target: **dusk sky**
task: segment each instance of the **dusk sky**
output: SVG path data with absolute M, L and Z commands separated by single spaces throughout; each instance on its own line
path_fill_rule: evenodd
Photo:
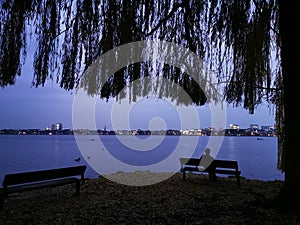
M 43 129 L 59 122 L 63 123 L 63 128 L 72 128 L 72 108 L 75 91 L 67 91 L 61 88 L 53 81 L 49 80 L 44 87 L 35 88 L 31 87 L 32 75 L 28 65 L 25 65 L 22 76 L 17 79 L 16 85 L 0 89 L 1 116 L 0 117 L 0 129 L 11 128 L 9 129 L 28 128 L 32 128 Z M 168 129 L 197 129 L 212 126 L 211 122 L 209 105 L 196 107 L 199 117 L 200 125 L 195 124 L 193 117 L 183 125 L 180 124 L 180 119 L 176 110 L 168 101 L 155 99 L 144 99 L 134 105 L 129 115 L 129 123 L 131 129 L 149 129 L 151 121 L 159 121 L 158 125 L 163 120 Z M 274 125 L 274 109 L 269 110 L 267 104 L 263 104 L 255 111 L 254 115 L 250 115 L 247 110 L 240 108 L 227 107 L 227 112 L 226 129 L 232 123 L 237 124 L 242 128 L 247 128 L 251 123 L 255 123 L 260 126 L 265 125 Z M 108 129 L 112 129 L 111 120 L 111 111 L 114 99 L 108 102 L 99 100 L 96 106 L 96 128 L 103 129 L 105 125 Z M 188 107 L 183 107 L 183 110 L 188 116 L 192 106 Z M 125 119 L 123 112 L 118 113 L 121 120 Z M 115 127 L 115 129 L 121 129 L 125 127 Z

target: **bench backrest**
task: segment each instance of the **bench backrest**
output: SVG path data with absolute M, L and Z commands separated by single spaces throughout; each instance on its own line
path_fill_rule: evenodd
M 238 162 L 234 160 L 222 160 L 214 159 L 212 163 L 210 164 L 209 168 L 219 168 L 217 167 L 223 168 L 234 169 L 238 170 Z M 180 162 L 182 167 L 185 165 L 192 166 L 199 166 L 201 158 L 180 158 Z
M 185 165 L 198 166 L 199 166 L 201 158 L 180 158 L 180 160 L 181 166 Z
M 45 170 L 38 171 L 26 172 L 11 174 L 6 174 L 3 181 L 3 187 L 5 187 L 8 185 L 15 185 L 25 183 L 29 183 L 33 182 L 46 180 L 57 179 L 65 177 L 76 176 L 80 175 L 82 180 L 84 179 L 84 173 L 86 169 L 86 165 L 81 165 L 83 166 L 78 166 L 62 168 Z

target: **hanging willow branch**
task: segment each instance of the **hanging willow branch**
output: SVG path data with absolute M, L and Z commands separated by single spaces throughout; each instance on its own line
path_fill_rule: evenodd
M 163 1 L 149 0 L 131 1 L 119 0 L 115 1 L 103 0 L 45 0 L 41 1 L 29 0 L 22 1 L 22 5 L 17 1 L 7 0 L 2 2 L 1 11 L 1 23 L 0 86 L 14 85 L 16 75 L 20 74 L 22 63 L 20 59 L 26 56 L 26 31 L 29 27 L 34 28 L 37 42 L 37 46 L 34 56 L 34 76 L 33 85 L 37 87 L 56 76 L 61 87 L 70 90 L 77 86 L 83 73 L 98 56 L 120 45 L 134 41 L 160 38 L 180 44 L 188 48 L 203 58 L 209 68 L 216 69 L 220 81 L 226 80 L 225 95 L 228 102 L 242 103 L 252 114 L 257 103 L 261 102 L 262 90 L 255 87 L 259 86 L 263 87 L 266 94 L 271 93 L 272 81 L 270 65 L 272 59 L 271 36 L 276 28 L 276 4 L 273 0 L 253 1 L 247 0 L 221 1 L 215 0 L 205 1 L 193 0 L 173 1 L 167 0 Z M 144 71 L 137 69 L 129 74 L 125 71 L 129 69 L 124 68 L 123 72 L 118 72 L 118 76 L 114 75 L 111 80 L 111 93 L 107 89 L 104 97 L 115 96 L 115 89 L 118 90 L 125 85 L 124 80 L 132 81 L 144 76 Z M 185 75 L 181 75 L 179 79 L 184 79 Z M 95 89 L 95 93 L 100 91 Z

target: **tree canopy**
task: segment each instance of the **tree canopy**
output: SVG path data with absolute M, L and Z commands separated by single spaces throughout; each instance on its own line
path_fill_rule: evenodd
M 69 90 L 75 88 L 78 84 L 83 73 L 96 58 L 109 50 L 126 43 L 148 39 L 161 39 L 185 46 L 202 58 L 207 65 L 218 77 L 220 82 L 224 83 L 225 96 L 228 102 L 243 103 L 245 108 L 252 113 L 256 105 L 260 103 L 264 96 L 270 96 L 274 80 L 278 82 L 279 71 L 278 56 L 279 46 L 277 5 L 274 0 L 264 0 L 260 1 L 248 0 L 221 1 L 215 0 L 202 1 L 194 0 L 171 1 L 143 0 L 136 1 L 120 0 L 111 1 L 107 0 L 38 0 L 27 0 L 23 1 L 11 0 L 4 0 L 1 6 L 0 73 L 0 86 L 14 85 L 16 76 L 20 74 L 22 64 L 26 57 L 26 49 L 30 36 L 36 43 L 33 66 L 34 70 L 33 86 L 44 85 L 47 79 L 56 80 L 62 88 Z M 102 92 L 103 97 L 115 96 L 127 83 L 144 76 L 148 76 L 153 70 L 153 64 L 143 63 L 139 65 L 131 65 L 114 75 L 106 84 L 107 90 Z M 177 83 L 186 83 L 186 90 L 197 90 L 195 82 L 177 68 L 173 68 L 167 65 L 154 65 L 160 67 L 163 76 Z M 188 94 L 195 96 L 194 103 L 200 105 L 205 103 L 205 96 L 201 92 Z

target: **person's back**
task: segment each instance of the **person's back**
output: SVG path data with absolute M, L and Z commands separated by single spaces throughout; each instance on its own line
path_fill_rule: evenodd
M 210 154 L 210 149 L 208 148 L 205 149 L 205 154 L 202 155 L 199 166 L 198 167 L 199 170 L 204 170 L 211 164 L 214 159 Z

